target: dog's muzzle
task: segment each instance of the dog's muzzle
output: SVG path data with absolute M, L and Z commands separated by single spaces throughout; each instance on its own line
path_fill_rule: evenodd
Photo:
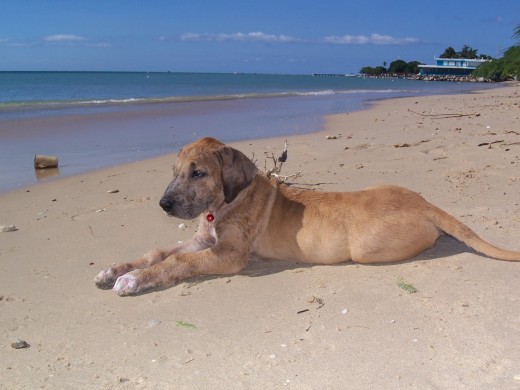
M 172 201 L 166 198 L 162 198 L 159 203 L 161 207 L 165 212 L 169 213 L 172 211 L 174 204 Z

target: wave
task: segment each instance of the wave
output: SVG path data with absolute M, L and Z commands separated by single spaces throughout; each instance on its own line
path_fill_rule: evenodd
M 278 92 L 256 93 L 230 94 L 224 95 L 190 96 L 148 97 L 139 98 L 133 97 L 98 99 L 56 100 L 42 100 L 20 101 L 0 102 L 0 111 L 12 111 L 31 109 L 55 109 L 73 107 L 122 105 L 141 104 L 155 104 L 201 102 L 248 99 L 274 98 L 295 97 L 314 97 L 353 94 L 389 94 L 414 93 L 419 91 L 399 89 L 363 89 L 341 90 L 328 90 L 302 91 L 288 91 Z
M 337 94 L 340 91 L 330 90 L 324 90 L 322 91 L 317 91 L 299 92 L 295 94 L 298 96 L 328 96 Z

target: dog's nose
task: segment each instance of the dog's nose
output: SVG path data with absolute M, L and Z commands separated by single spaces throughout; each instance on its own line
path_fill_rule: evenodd
M 166 198 L 162 198 L 159 203 L 161 207 L 165 212 L 169 212 L 172 210 L 173 206 L 174 205 L 172 201 Z

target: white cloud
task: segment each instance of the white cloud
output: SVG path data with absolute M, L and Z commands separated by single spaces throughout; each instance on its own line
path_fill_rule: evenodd
M 354 44 L 363 45 L 367 44 L 384 45 L 400 45 L 417 43 L 420 41 L 415 38 L 395 38 L 391 36 L 374 33 L 369 36 L 359 35 L 329 36 L 324 38 L 325 43 L 340 44 Z
M 20 42 L 12 41 L 11 39 L 5 38 L 0 38 L 0 46 L 15 47 L 19 47 L 23 48 L 25 47 L 29 47 L 33 46 L 32 44 Z
M 381 35 L 376 33 L 371 35 L 371 40 L 374 44 L 389 45 L 394 45 L 411 44 L 419 42 L 419 40 L 415 38 L 406 37 L 404 38 L 395 38 L 388 35 Z
M 206 36 L 204 34 L 190 33 L 185 33 L 180 36 L 180 40 L 185 41 L 194 41 L 205 40 L 204 36 Z M 169 40 L 165 37 L 161 37 L 160 40 L 164 40 L 162 41 Z
M 239 33 L 226 34 L 228 33 L 210 34 L 185 33 L 180 36 L 181 41 L 229 41 L 252 42 L 283 43 L 296 42 L 302 41 L 300 39 L 285 35 L 266 34 L 262 32 L 255 32 L 245 33 L 237 32 Z
M 77 35 L 69 34 L 57 34 L 55 35 L 51 35 L 44 37 L 37 41 L 33 42 L 24 42 L 14 41 L 8 38 L 0 37 L 0 46 L 7 47 L 17 47 L 24 48 L 45 46 L 46 47 L 56 46 L 73 47 L 79 46 L 82 47 L 107 48 L 114 47 L 111 43 L 102 41 L 94 42 L 86 38 Z
M 93 43 L 86 45 L 90 47 L 101 48 L 109 48 L 113 47 L 113 45 L 109 43 L 105 42 L 99 42 L 97 43 Z
M 369 44 L 380 45 L 402 45 L 418 43 L 420 41 L 415 38 L 396 38 L 389 35 L 385 35 L 374 33 L 369 36 L 359 35 L 328 36 L 319 41 L 312 41 L 286 35 L 281 35 L 269 34 L 261 32 L 254 32 L 244 33 L 238 32 L 234 33 L 203 34 L 199 33 L 184 33 L 178 38 L 182 41 L 216 41 L 223 42 L 227 41 L 250 42 L 281 43 L 291 43 L 300 42 L 333 44 L 356 45 L 365 45 Z M 160 40 L 165 41 L 169 39 L 160 36 Z
M 83 41 L 88 40 L 85 38 L 77 35 L 69 34 L 57 34 L 53 35 L 50 35 L 43 38 L 46 42 L 69 42 Z
M 92 41 L 87 38 L 80 36 L 72 34 L 57 34 L 53 35 L 50 35 L 43 38 L 44 44 L 51 46 L 65 46 L 74 47 L 79 46 L 83 47 L 104 48 L 109 48 L 113 46 L 111 43 L 103 41 Z
M 345 35 L 343 36 L 329 36 L 324 38 L 324 41 L 328 43 L 341 44 L 365 44 L 369 43 L 369 38 L 365 36 L 361 35 L 354 36 L 352 35 Z

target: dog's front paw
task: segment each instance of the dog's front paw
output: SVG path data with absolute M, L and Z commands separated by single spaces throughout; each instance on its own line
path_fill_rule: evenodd
M 136 294 L 142 290 L 137 274 L 137 271 L 132 271 L 117 278 L 113 290 L 120 296 L 124 296 Z
M 97 287 L 103 289 L 109 289 L 113 287 L 116 281 L 118 275 L 116 273 L 113 268 L 108 268 L 110 269 L 105 269 L 99 272 L 97 276 L 96 276 L 94 280 Z

